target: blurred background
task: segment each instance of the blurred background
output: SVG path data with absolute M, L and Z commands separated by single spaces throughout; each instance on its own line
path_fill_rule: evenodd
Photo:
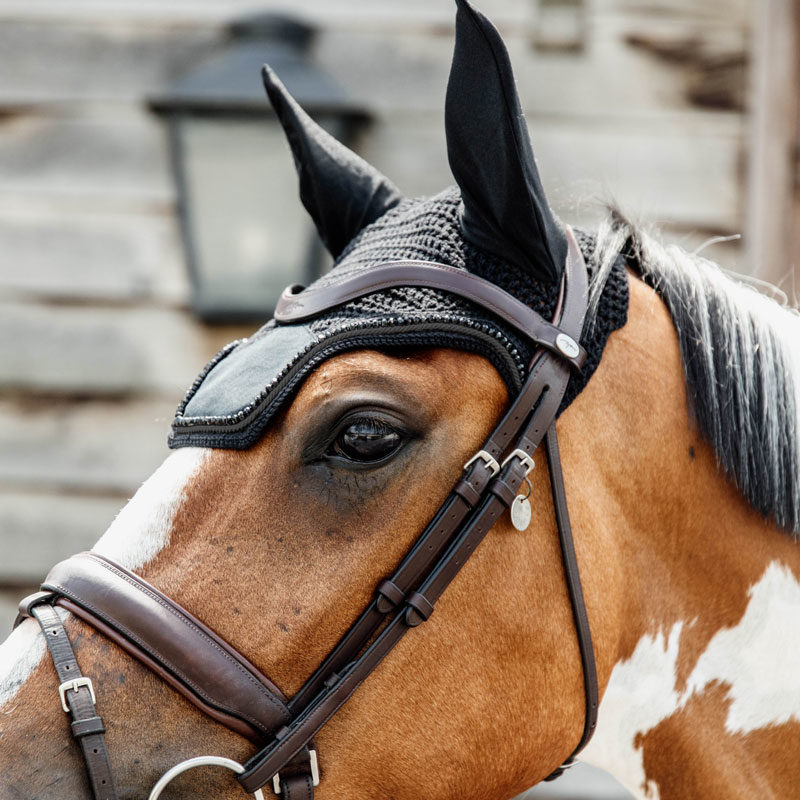
M 328 264 L 299 203 L 291 158 L 261 90 L 259 65 L 268 60 L 315 118 L 388 175 L 409 195 L 433 194 L 451 183 L 444 142 L 443 101 L 452 47 L 454 6 L 451 0 L 260 0 L 0 0 L 0 626 L 10 626 L 16 604 L 61 557 L 91 546 L 128 498 L 166 455 L 165 437 L 174 408 L 199 369 L 226 341 L 246 334 L 269 316 L 277 293 L 288 283 L 308 281 Z M 500 29 L 509 47 L 543 179 L 556 210 L 568 223 L 592 227 L 610 202 L 690 249 L 700 248 L 727 267 L 776 283 L 792 298 L 800 281 L 799 0 L 475 0 Z M 625 793 L 597 772 L 577 771 L 530 797 L 623 798 Z

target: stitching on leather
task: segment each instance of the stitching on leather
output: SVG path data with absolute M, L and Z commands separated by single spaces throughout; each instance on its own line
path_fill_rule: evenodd
M 116 620 L 112 620 L 108 615 L 91 603 L 83 599 L 78 600 L 66 587 L 58 583 L 49 584 L 59 590 L 66 596 L 88 608 L 100 618 L 113 623 L 113 627 L 117 627 L 140 646 L 143 650 L 168 667 L 200 696 L 211 704 L 251 723 L 256 727 L 266 733 L 270 732 L 263 722 L 211 696 L 192 680 L 180 669 L 173 663 L 162 655 L 154 652 L 147 643 L 140 638 L 137 634 Z M 247 674 L 243 667 L 234 660 L 212 640 L 208 641 L 217 649 L 241 671 L 245 672 L 246 677 L 260 689 L 266 689 L 254 677 Z M 283 708 L 271 695 L 262 693 L 262 696 L 275 706 L 285 720 L 290 718 Z M 99 561 L 95 561 L 126 580 L 135 588 L 139 588 L 124 575 Z M 207 635 L 194 626 L 198 633 L 208 640 Z M 161 605 L 170 610 L 156 597 L 152 597 Z M 177 619 L 188 625 L 188 620 Z
M 513 306 L 515 310 L 513 315 L 494 302 L 481 294 L 480 303 L 508 322 L 515 324 L 519 322 L 532 323 L 534 328 L 538 328 L 543 332 L 552 333 L 555 327 L 542 318 L 538 313 L 518 301 L 519 307 Z M 487 281 L 462 269 L 434 262 L 395 261 L 373 268 L 412 266 L 433 266 L 445 273 L 457 275 L 461 279 L 476 286 L 486 287 L 488 291 L 496 288 Z M 412 285 L 460 294 L 454 287 L 442 284 L 432 278 L 417 278 L 402 284 L 402 286 Z M 366 294 L 398 287 L 393 278 L 383 278 L 365 285 L 358 291 Z M 519 331 L 530 337 L 536 335 L 527 325 Z M 321 293 L 331 288 L 327 286 L 317 291 Z M 330 309 L 324 308 L 314 314 L 318 314 Z M 513 296 L 509 295 L 510 300 L 517 300 Z M 317 293 L 312 289 L 312 296 Z
M 168 660 L 159 654 L 154 653 L 142 639 L 128 628 L 114 619 L 112 627 L 117 628 L 124 633 L 152 657 L 161 662 L 171 670 L 199 695 L 211 705 L 229 712 L 233 715 L 249 721 L 262 731 L 269 732 L 263 723 L 235 710 L 209 695 L 190 679 L 184 673 Z M 113 621 L 93 604 L 81 598 L 78 604 L 89 609 L 100 618 L 109 623 Z M 47 583 L 52 587 L 60 590 L 62 594 L 72 600 L 78 602 L 73 594 L 64 585 L 57 583 Z
M 198 633 L 220 653 L 262 693 L 268 690 L 249 670 L 216 642 L 194 623 L 182 614 L 178 608 L 152 592 L 145 586 L 134 580 L 124 573 L 118 570 L 108 562 L 92 559 L 94 561 L 125 580 L 136 589 L 150 597 L 171 613 L 181 623 Z M 283 712 L 283 705 L 276 700 L 270 693 L 262 695 L 270 702 Z

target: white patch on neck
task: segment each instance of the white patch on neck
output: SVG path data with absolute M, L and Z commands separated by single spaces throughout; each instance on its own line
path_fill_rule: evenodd
M 136 570 L 155 557 L 169 542 L 174 517 L 183 499 L 185 488 L 204 462 L 209 451 L 201 448 L 183 448 L 170 455 L 154 474 L 146 481 L 131 500 L 120 512 L 112 524 L 93 549 L 132 570 Z M 44 656 L 45 644 L 38 624 L 32 620 L 25 620 L 0 647 L 0 714 L 8 714 L 13 710 L 4 708 L 13 698 Z
M 169 543 L 173 519 L 184 497 L 184 489 L 205 461 L 209 451 L 203 448 L 181 448 L 170 455 L 149 479 L 144 483 L 93 548 L 93 551 L 110 558 L 130 570 L 135 571 L 154 558 Z
M 744 616 L 736 627 L 721 630 L 712 639 L 697 663 L 687 683 L 686 699 L 693 693 L 701 694 L 708 685 L 715 680 L 729 685 L 728 696 L 731 701 L 726 722 L 726 732 L 743 734 L 771 725 L 780 725 L 792 720 L 800 721 L 800 584 L 790 570 L 774 561 L 767 568 L 763 576 L 748 592 L 750 599 Z
M 639 738 L 686 705 L 692 696 L 702 694 L 710 683 L 719 682 L 726 686 L 731 701 L 726 722 L 727 733 L 742 734 L 771 725 L 780 725 L 793 719 L 800 721 L 800 672 L 796 655 L 800 653 L 800 583 L 785 566 L 773 561 L 748 592 L 750 599 L 744 615 L 735 627 L 721 630 L 713 637 L 695 665 L 683 693 L 676 690 L 679 643 L 684 622 L 675 622 L 666 639 L 662 633 L 642 636 L 630 658 L 615 665 L 600 707 L 597 733 L 579 758 L 611 773 L 637 798 L 659 800 L 658 786 L 645 775 L 642 750 L 637 745 Z

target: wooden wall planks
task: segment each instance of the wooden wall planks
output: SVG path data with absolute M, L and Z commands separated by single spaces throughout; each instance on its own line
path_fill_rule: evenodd
M 84 496 L 93 492 L 104 495 L 130 496 L 167 455 L 166 441 L 169 425 L 177 403 L 175 396 L 110 400 L 88 397 L 71 399 L 52 396 L 38 398 L 22 397 L 0 399 L 0 486 L 16 490 L 32 490 L 38 487 L 46 491 L 63 492 L 73 490 Z
M 110 396 L 162 393 L 179 398 L 211 355 L 232 338 L 231 332 L 244 333 L 241 329 L 200 326 L 188 312 L 155 307 L 114 308 L 79 305 L 49 305 L 20 301 L 0 303 L 0 388 L 22 392 Z
M 137 102 L 145 95 L 161 87 L 217 44 L 221 36 L 220 28 L 201 25 L 180 26 L 121 23 L 113 18 L 109 5 L 90 19 L 75 19 L 69 11 L 55 8 L 34 19 L 22 10 L 13 19 L 8 8 L 0 8 L 0 18 L 6 16 L 0 28 L 0 48 L 6 64 L 13 64 L 13 69 L 0 70 L 0 106 L 16 108 L 58 103 L 70 105 L 76 102 Z
M 752 156 L 750 160 L 748 207 L 749 258 L 759 278 L 778 283 L 796 303 L 800 298 L 800 90 L 800 2 L 796 0 L 766 0 L 760 13 L 753 11 L 754 39 L 754 69 L 752 103 Z
M 99 215 L 79 208 L 61 211 L 41 209 L 27 212 L 4 210 L 0 207 L 0 253 L 12 254 L 13 264 L 0 271 L 0 292 L 7 297 L 53 301 L 90 301 L 126 304 L 147 302 L 175 307 L 185 307 L 188 302 L 189 288 L 179 236 L 173 219 L 165 215 L 144 214 L 136 212 Z
M 5 533 L 3 539 L 3 557 L 0 561 L 0 583 L 34 583 L 42 581 L 51 566 L 75 552 L 91 548 L 98 537 L 98 531 L 104 530 L 112 522 L 124 499 L 117 497 L 84 497 L 80 495 L 67 496 L 38 491 L 32 492 L 10 492 L 0 488 L 0 527 Z
M 163 213 L 169 211 L 174 200 L 174 192 L 168 167 L 165 133 L 160 123 L 152 114 L 136 107 L 101 106 L 63 111 L 49 111 L 41 108 L 34 112 L 13 114 L 0 121 L 0 198 L 42 199 L 53 198 L 68 207 L 77 200 L 101 201 L 106 207 L 124 204 L 128 211 L 141 207 Z

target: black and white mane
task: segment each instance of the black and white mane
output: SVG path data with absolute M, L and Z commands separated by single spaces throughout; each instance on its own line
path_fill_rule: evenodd
M 800 313 L 775 302 L 744 283 L 728 277 L 715 263 L 673 245 L 665 246 L 615 212 L 599 228 L 595 256 L 596 266 L 590 307 L 596 307 L 606 275 L 620 252 L 624 254 L 630 267 L 658 292 L 670 312 L 679 340 L 684 366 L 690 410 L 699 429 L 714 448 L 720 467 L 734 482 L 752 506 L 786 530 L 800 535 Z

